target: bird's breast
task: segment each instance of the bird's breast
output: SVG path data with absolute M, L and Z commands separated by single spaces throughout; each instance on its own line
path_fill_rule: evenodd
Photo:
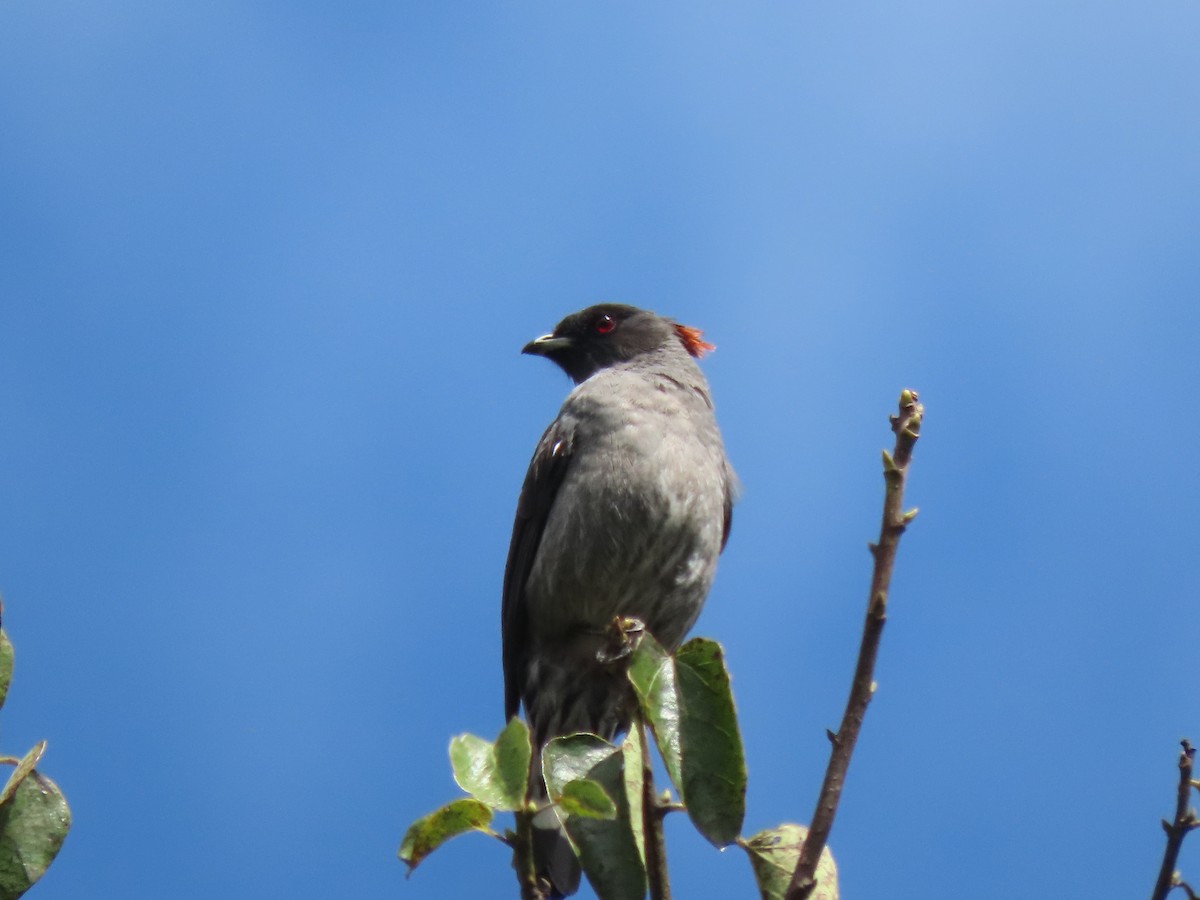
M 663 409 L 625 405 L 619 420 L 592 431 L 579 426 L 575 454 L 552 506 L 526 589 L 532 622 L 541 639 L 550 640 L 579 628 L 603 629 L 616 615 L 638 617 L 662 643 L 673 647 L 693 624 L 711 583 L 722 538 L 726 473 L 718 436 L 698 432 L 694 421 L 663 414 Z

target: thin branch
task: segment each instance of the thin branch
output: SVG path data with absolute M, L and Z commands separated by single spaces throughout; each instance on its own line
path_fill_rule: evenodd
M 516 840 L 516 833 L 511 830 L 507 830 L 503 833 L 497 832 L 489 828 L 480 828 L 479 831 L 485 835 L 494 838 L 512 850 L 515 850 L 517 845 Z
M 1190 793 L 1195 783 L 1192 778 L 1195 750 L 1188 739 L 1181 741 L 1182 749 L 1178 764 L 1180 774 L 1176 802 L 1174 821 L 1170 823 L 1163 819 L 1162 825 L 1167 835 L 1167 842 L 1161 867 L 1151 900 L 1164 900 L 1174 887 L 1182 887 L 1191 896 L 1195 896 L 1187 885 L 1181 881 L 1176 870 L 1176 865 L 1183 841 L 1188 832 L 1200 826 L 1195 810 L 1189 806 Z
M 545 893 L 540 886 L 536 873 L 533 848 L 533 810 L 527 806 L 525 810 L 518 811 L 514 813 L 516 827 L 513 845 L 513 866 L 519 883 L 521 900 L 545 900 Z
M 639 712 L 635 721 L 643 763 L 642 796 L 643 823 L 645 847 L 645 860 L 650 900 L 670 900 L 671 894 L 667 866 L 663 820 L 666 812 L 655 793 L 651 757 L 645 722 Z
M 889 418 L 896 437 L 894 453 L 883 452 L 885 491 L 879 542 L 870 546 L 874 563 L 863 634 L 853 682 L 840 728 L 836 734 L 828 734 L 832 744 L 831 757 L 805 842 L 786 895 L 787 900 L 806 900 L 817 886 L 815 872 L 832 827 L 851 756 L 869 703 L 875 689 L 873 671 L 886 615 L 891 576 L 901 534 L 916 515 L 916 510 L 903 512 L 903 495 L 909 462 L 920 431 L 924 410 L 915 391 L 903 390 L 899 400 L 899 414 Z

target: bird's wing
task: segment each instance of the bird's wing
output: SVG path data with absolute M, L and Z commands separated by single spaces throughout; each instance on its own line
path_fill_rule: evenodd
M 724 500 L 723 529 L 721 543 L 721 551 L 723 551 L 727 543 L 731 528 L 734 497 L 732 491 L 727 487 Z
M 505 685 L 505 715 L 507 719 L 517 714 L 523 690 L 529 641 L 525 589 L 550 511 L 569 464 L 573 449 L 573 430 L 557 419 L 545 431 L 536 448 L 523 485 L 517 507 L 503 585 L 502 618 L 503 665 Z
M 725 467 L 724 515 L 721 548 L 722 552 L 727 542 L 731 528 L 733 507 L 741 492 L 741 483 L 731 466 L 726 460 Z

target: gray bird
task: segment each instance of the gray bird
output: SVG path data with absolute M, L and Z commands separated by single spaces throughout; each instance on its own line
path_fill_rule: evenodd
M 697 330 L 633 306 L 602 303 L 564 318 L 551 333 L 529 342 L 521 352 L 546 357 L 561 367 L 576 384 L 536 447 L 519 499 L 503 585 L 502 628 L 506 718 L 512 718 L 523 703 L 536 749 L 559 735 L 590 731 L 610 740 L 628 727 L 635 701 L 623 668 L 608 655 L 614 617 L 636 617 L 663 646 L 674 651 L 699 616 L 729 531 L 736 478 L 726 458 L 707 382 L 696 361 L 709 346 Z M 561 829 L 543 827 L 534 844 L 539 872 L 552 883 L 554 897 L 573 893 L 579 882 L 579 865 Z M 530 780 L 536 797 L 546 796 L 537 768 Z

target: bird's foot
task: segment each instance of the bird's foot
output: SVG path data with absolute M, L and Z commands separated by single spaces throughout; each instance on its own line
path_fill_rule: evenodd
M 631 617 L 615 616 L 604 631 L 605 642 L 596 653 L 597 662 L 603 665 L 612 665 L 628 658 L 636 647 L 645 631 L 645 625 L 641 620 Z

